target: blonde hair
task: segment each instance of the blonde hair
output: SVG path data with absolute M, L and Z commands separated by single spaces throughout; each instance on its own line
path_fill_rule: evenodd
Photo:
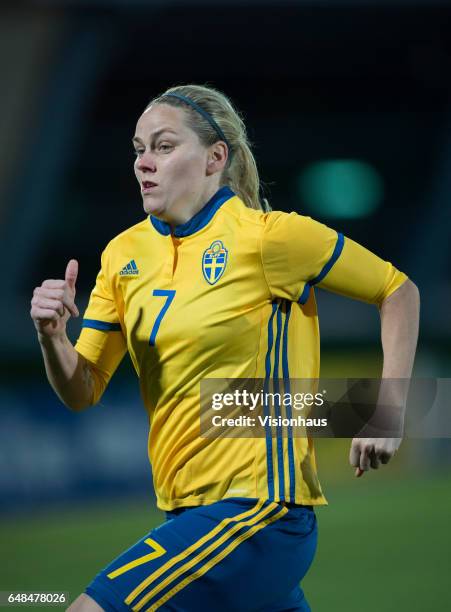
M 216 130 L 200 113 L 183 101 L 175 97 L 165 97 L 170 93 L 180 94 L 188 98 L 197 104 L 212 117 L 222 131 L 230 146 L 228 162 L 221 175 L 221 185 L 228 185 L 243 201 L 250 208 L 267 211 L 271 209 L 266 199 L 260 199 L 260 180 L 256 163 L 246 131 L 244 122 L 240 114 L 226 95 L 210 86 L 189 84 L 169 88 L 162 94 L 153 99 L 147 106 L 164 103 L 171 106 L 183 108 L 187 116 L 187 122 L 189 126 L 198 136 L 202 144 L 208 147 L 220 139 Z

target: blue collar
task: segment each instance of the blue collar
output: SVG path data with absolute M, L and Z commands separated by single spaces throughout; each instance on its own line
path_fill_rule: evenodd
M 188 236 L 198 231 L 207 225 L 213 217 L 218 209 L 228 200 L 236 194 L 227 186 L 222 186 L 212 197 L 199 212 L 194 215 L 190 220 L 183 224 L 175 227 L 174 232 L 174 237 L 183 237 Z M 150 221 L 154 228 L 161 234 L 166 236 L 171 234 L 171 225 L 151 215 L 150 216 Z

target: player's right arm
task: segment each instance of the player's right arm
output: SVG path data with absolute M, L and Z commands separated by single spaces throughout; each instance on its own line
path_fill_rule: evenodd
M 30 314 L 36 329 L 43 357 L 48 380 L 55 392 L 64 404 L 73 410 L 80 410 L 91 404 L 94 390 L 94 376 L 89 363 L 86 358 L 79 354 L 69 340 L 66 333 L 66 325 L 70 316 L 79 317 L 79 312 L 75 304 L 76 282 L 78 271 L 78 261 L 70 260 L 67 266 L 64 280 L 45 280 L 40 287 L 35 288 L 31 302 L 31 309 Z

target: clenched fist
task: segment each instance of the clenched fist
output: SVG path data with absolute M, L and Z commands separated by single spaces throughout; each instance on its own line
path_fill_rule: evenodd
M 353 438 L 351 445 L 349 459 L 351 466 L 355 467 L 355 476 L 360 477 L 371 468 L 378 469 L 381 464 L 387 464 L 399 448 L 403 438 Z
M 67 265 L 64 280 L 45 280 L 40 287 L 34 289 L 30 313 L 39 336 L 45 338 L 55 337 L 62 334 L 65 330 L 67 321 L 71 316 L 78 317 L 79 313 L 74 301 L 76 292 L 75 286 L 78 273 L 78 262 L 72 258 Z

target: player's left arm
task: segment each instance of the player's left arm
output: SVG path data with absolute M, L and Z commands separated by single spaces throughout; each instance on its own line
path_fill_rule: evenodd
M 383 375 L 377 408 L 379 412 L 382 406 L 393 406 L 399 418 L 398 430 L 402 430 L 408 383 L 411 374 L 418 334 L 419 304 L 418 290 L 412 281 L 389 262 L 385 261 L 361 245 L 319 222 L 296 213 L 289 214 L 276 211 L 266 214 L 261 246 L 262 262 L 266 280 L 272 296 L 306 304 L 314 286 L 375 305 L 379 308 L 381 316 L 381 332 L 384 358 Z M 364 438 L 355 438 L 351 444 L 350 463 L 356 467 L 356 475 L 360 475 L 371 467 L 376 468 L 390 459 L 399 446 L 401 438 Z
M 415 354 L 418 336 L 420 299 L 418 289 L 412 281 L 408 279 L 398 289 L 383 301 L 380 308 L 381 324 L 381 335 L 384 359 L 381 386 L 379 396 L 379 405 L 384 406 L 390 406 L 392 410 L 399 411 L 399 418 L 398 425 L 400 432 L 400 437 L 379 438 L 354 438 L 351 445 L 349 461 L 356 469 L 357 478 L 371 468 L 377 469 L 382 464 L 386 464 L 399 448 L 402 440 L 402 432 L 408 389 L 408 381 L 411 375 Z
M 414 283 L 390 263 L 385 261 L 352 240 L 345 238 L 342 252 L 336 262 L 320 285 L 326 289 L 375 304 L 379 307 L 381 322 L 381 336 L 383 352 L 383 367 L 382 378 L 378 401 L 379 415 L 384 406 L 390 406 L 396 414 L 399 437 L 357 437 L 352 440 L 349 459 L 351 464 L 356 468 L 356 476 L 360 476 L 371 468 L 377 469 L 381 464 L 386 464 L 400 446 L 408 391 L 408 382 L 412 372 L 418 336 L 420 299 L 418 289 Z

